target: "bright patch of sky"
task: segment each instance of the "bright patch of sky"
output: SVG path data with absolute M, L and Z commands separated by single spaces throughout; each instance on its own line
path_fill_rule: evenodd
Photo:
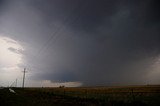
M 22 53 L 24 50 L 24 49 L 20 44 L 20 43 L 8 37 L 5 37 L 1 35 L 0 38 L 0 74 L 1 72 L 0 77 L 0 79 L 2 84 L 4 83 L 5 87 L 7 82 L 8 82 L 8 84 L 12 83 L 12 81 L 16 80 L 16 78 L 20 76 L 21 72 L 21 70 L 19 66 L 19 65 L 23 63 L 22 57 L 23 57 Z

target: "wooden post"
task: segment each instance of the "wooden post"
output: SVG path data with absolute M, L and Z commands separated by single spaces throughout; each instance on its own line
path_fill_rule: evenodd
M 22 88 L 24 88 L 25 78 L 26 68 L 24 68 L 23 75 L 23 79 Z

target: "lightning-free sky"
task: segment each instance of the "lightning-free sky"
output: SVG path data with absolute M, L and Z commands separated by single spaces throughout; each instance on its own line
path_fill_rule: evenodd
M 17 79 L 19 80 L 19 86 L 21 86 L 22 73 L 23 68 L 27 68 L 26 81 L 27 86 L 57 86 L 61 85 L 72 86 L 96 86 L 119 85 L 157 84 L 160 82 L 160 13 L 159 0 L 0 0 L 0 85 L 9 85 Z

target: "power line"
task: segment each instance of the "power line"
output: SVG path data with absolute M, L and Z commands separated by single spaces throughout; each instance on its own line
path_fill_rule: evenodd
M 60 36 L 60 34 L 64 32 L 64 30 L 66 28 L 64 24 L 67 24 L 67 23 L 69 24 L 68 22 L 70 21 L 71 17 L 73 17 L 73 14 L 77 13 L 77 11 L 79 8 L 83 8 L 81 9 L 82 11 L 80 11 L 79 15 L 76 18 L 72 20 L 72 22 L 69 23 L 72 24 L 75 23 L 79 18 L 81 13 L 83 13 L 86 8 L 86 7 L 89 7 L 87 6 L 88 3 L 85 4 L 85 5 L 79 5 L 79 6 L 75 7 L 75 9 L 73 9 L 73 12 L 70 13 L 70 15 L 68 17 L 65 18 L 63 23 L 64 23 L 63 25 L 60 26 L 56 30 L 56 31 L 54 31 L 54 33 L 51 35 L 51 37 L 44 43 L 44 45 L 42 45 L 42 47 L 39 50 L 36 55 L 34 55 L 35 57 L 31 59 L 34 59 L 34 58 L 37 59 L 37 57 L 39 57 L 41 53 L 42 54 L 43 51 L 48 50 L 49 46 L 51 45 L 51 43 L 54 44 L 56 41 L 59 35 Z M 83 3 L 80 3 L 80 4 L 83 4 Z M 54 40 L 54 41 L 53 41 Z
M 50 44 L 51 45 L 51 43 L 54 44 L 56 41 L 57 40 L 58 36 L 63 35 L 61 33 L 63 33 L 65 28 L 66 29 L 66 26 L 64 25 L 58 29 L 58 31 L 56 31 L 56 33 L 54 33 L 54 36 L 51 37 L 51 39 L 49 39 L 49 40 L 43 49 L 45 51 L 45 50 L 48 50 Z M 88 8 L 88 3 L 87 3 L 81 7 L 81 5 L 80 6 L 78 6 L 78 8 L 77 8 L 78 9 L 78 8 L 83 8 L 83 9 L 81 9 L 81 11 L 79 13 L 77 17 L 76 17 L 72 20 L 73 21 L 67 24 L 70 24 L 70 25 L 74 23 L 79 19 L 81 14 Z M 71 18 L 70 17 L 72 17 L 74 13 L 78 12 L 76 11 L 76 8 L 75 11 L 69 16 L 68 19 L 66 19 L 66 21 Z M 59 30 L 62 30 L 63 29 L 63 32 Z M 51 42 L 52 40 L 53 42 Z M 56 38 L 54 39 L 54 38 Z M 54 40 L 54 41 L 53 40 Z M 42 51 L 41 52 L 42 52 Z M 40 53 L 39 54 L 40 54 Z
M 38 54 L 37 57 L 38 57 L 41 52 L 45 50 L 46 47 L 48 49 L 49 44 L 50 46 L 51 40 L 52 42 L 54 38 L 56 42 L 57 37 L 61 34 L 59 34 L 62 29 L 64 30 L 65 26 L 64 24 L 68 24 L 66 23 L 70 20 L 74 13 L 76 13 L 79 8 L 81 8 L 81 5 L 77 7 L 74 8 L 76 9 L 72 9 L 75 11 L 71 12 L 71 14 L 69 16 L 64 19 L 63 25 L 62 25 L 59 27 L 57 29 L 52 35 L 46 42 L 42 47 L 37 54 Z

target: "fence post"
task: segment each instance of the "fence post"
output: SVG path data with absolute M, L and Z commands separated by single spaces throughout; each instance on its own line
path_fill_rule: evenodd
M 134 93 L 132 88 L 131 92 L 133 101 L 135 101 L 135 98 Z

